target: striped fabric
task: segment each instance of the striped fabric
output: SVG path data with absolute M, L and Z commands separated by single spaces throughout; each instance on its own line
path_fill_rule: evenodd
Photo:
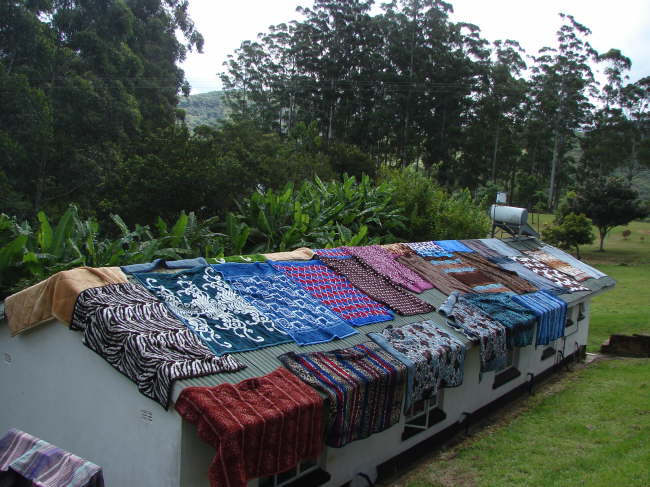
M 390 310 L 383 305 L 365 295 L 357 289 L 343 276 L 334 272 L 319 260 L 315 259 L 310 261 L 270 262 L 273 267 L 284 274 L 295 282 L 311 295 L 320 301 L 332 311 L 352 325 L 357 326 L 391 320 L 393 316 Z
M 458 256 L 463 262 L 476 268 L 491 279 L 492 282 L 499 283 L 506 286 L 509 289 L 519 294 L 538 291 L 538 288 L 524 279 L 520 278 L 515 272 L 502 269 L 482 256 L 477 253 L 463 253 Z
M 215 387 L 189 387 L 182 391 L 175 405 L 176 409 L 183 418 L 196 426 L 199 436 L 217 451 L 209 469 L 208 476 L 212 487 L 245 487 L 249 479 L 278 474 L 294 467 L 304 460 L 317 458 L 323 447 L 323 399 L 319 394 L 288 371 L 280 367 L 268 375 L 247 379 L 237 384 L 222 384 Z
M 327 395 L 329 412 L 326 436 L 326 444 L 334 447 L 341 447 L 353 441 L 362 439 L 391 427 L 399 421 L 407 376 L 405 365 L 373 342 L 367 342 L 351 348 L 324 352 L 317 352 L 302 354 L 291 352 L 277 357 L 285 366 L 307 384 Z
M 372 269 L 356 258 L 341 259 L 337 258 L 322 257 L 321 261 L 335 272 L 345 277 L 358 289 L 374 300 L 384 304 L 399 314 L 408 316 L 427 313 L 435 311 L 435 307 L 409 293 Z
M 527 308 L 516 302 L 512 298 L 513 295 L 509 293 L 492 293 L 488 294 L 467 294 L 462 296 L 462 300 L 480 309 L 492 319 L 506 327 L 507 331 L 508 347 L 520 347 L 527 346 L 532 344 L 535 325 L 537 318 L 534 313 Z
M 567 303 L 547 292 L 543 291 L 513 297 L 514 301 L 526 307 L 535 313 L 538 318 L 536 345 L 545 345 L 563 336 L 565 331 L 568 307 Z
M 396 258 L 399 262 L 416 272 L 422 277 L 431 283 L 437 289 L 447 296 L 456 290 L 463 292 L 472 292 L 471 288 L 455 278 L 450 274 L 444 272 L 443 267 L 436 265 L 439 261 L 433 260 L 429 262 L 419 255 L 403 255 Z M 458 259 L 445 259 L 441 262 L 446 262 L 446 265 L 463 265 Z
M 102 471 L 100 467 L 75 455 L 19 430 L 11 428 L 0 440 L 0 485 L 9 487 L 11 485 L 29 485 L 37 487 L 103 487 L 104 483 Z M 30 483 L 23 483 L 24 478 Z
M 419 293 L 432 288 L 432 284 L 421 278 L 419 275 L 395 260 L 391 253 L 387 250 L 377 245 L 359 247 L 344 247 L 353 256 L 364 262 L 367 266 L 372 268 L 378 273 L 384 276 L 396 284 L 415 293 Z
M 464 344 L 440 328 L 432 321 L 428 320 L 397 327 L 389 326 L 380 333 L 369 333 L 368 336 L 385 350 L 406 365 L 408 373 L 407 388 L 405 403 L 405 410 L 418 401 L 434 396 L 442 386 L 453 387 L 460 386 L 463 381 L 465 349 Z
M 425 242 L 418 242 L 406 243 L 406 245 L 422 257 L 451 257 L 453 254 L 443 248 L 435 242 L 431 241 Z
M 460 293 L 454 292 L 440 308 L 439 312 L 452 319 L 447 323 L 460 330 L 471 340 L 479 343 L 479 350 L 481 373 L 493 370 L 498 370 L 504 367 L 507 361 L 507 329 L 478 308 L 465 301 Z
M 189 378 L 224 372 L 233 372 L 246 367 L 230 355 L 216 357 L 190 329 L 170 313 L 167 308 L 140 285 L 128 283 L 88 289 L 80 294 L 74 311 L 71 328 L 83 331 L 83 342 L 119 371 L 136 383 L 140 392 L 167 408 L 169 402 L 174 381 Z

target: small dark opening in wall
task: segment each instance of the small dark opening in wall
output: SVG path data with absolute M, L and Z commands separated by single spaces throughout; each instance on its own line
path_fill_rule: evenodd
M 500 387 L 513 380 L 520 376 L 521 372 L 515 367 L 512 367 L 502 372 L 495 376 L 493 385 L 493 389 Z
M 405 425 L 402 435 L 401 440 L 404 441 L 428 429 L 434 425 L 446 419 L 446 414 L 441 408 L 435 408 L 428 411 L 428 414 L 424 414 L 409 420 L 407 425 Z
M 543 350 L 541 357 L 542 360 L 545 360 L 549 358 L 554 356 L 556 353 L 556 351 L 551 345 Z

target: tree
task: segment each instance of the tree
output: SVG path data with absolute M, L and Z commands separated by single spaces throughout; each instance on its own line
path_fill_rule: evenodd
M 557 218 L 553 225 L 544 229 L 542 233 L 544 241 L 565 249 L 575 249 L 578 259 L 580 259 L 580 245 L 593 243 L 595 237 L 592 230 L 592 222 L 583 214 L 569 213 L 558 220 Z
M 645 217 L 649 213 L 647 205 L 639 201 L 637 192 L 627 183 L 619 178 L 600 178 L 587 181 L 581 189 L 577 191 L 576 197 L 571 203 L 571 208 L 574 213 L 583 213 L 592 220 L 594 225 L 598 228 L 600 241 L 599 250 L 603 251 L 604 240 L 607 234 L 615 227 L 621 225 L 626 225 L 633 220 Z

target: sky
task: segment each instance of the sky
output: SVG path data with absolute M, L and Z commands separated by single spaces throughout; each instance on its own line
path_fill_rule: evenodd
M 631 82 L 650 75 L 650 0 L 619 0 L 614 2 L 601 0 L 449 0 L 455 8 L 451 20 L 473 23 L 480 27 L 484 38 L 491 41 L 498 39 L 513 39 L 519 41 L 530 56 L 543 46 L 554 46 L 555 33 L 560 24 L 559 11 L 573 15 L 577 21 L 589 27 L 592 33 L 588 40 L 600 53 L 616 47 L 632 60 L 632 69 L 629 74 Z M 223 63 L 244 40 L 255 40 L 259 32 L 266 32 L 269 26 L 301 18 L 295 10 L 298 5 L 311 6 L 312 0 L 190 0 L 190 13 L 199 31 L 206 38 L 203 53 L 190 53 L 182 65 L 192 89 L 192 94 L 218 90 L 221 86 L 217 73 L 223 70 Z

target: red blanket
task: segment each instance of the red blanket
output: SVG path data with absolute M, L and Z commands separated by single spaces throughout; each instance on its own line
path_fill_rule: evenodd
M 235 385 L 225 383 L 215 387 L 191 387 L 183 390 L 176 403 L 176 409 L 184 419 L 196 425 L 201 438 L 217 450 L 209 470 L 209 476 L 212 486 L 244 487 L 249 479 L 277 474 L 292 468 L 303 460 L 317 457 L 323 448 L 323 400 L 321 396 L 286 369 L 280 368 L 265 376 L 245 380 Z

